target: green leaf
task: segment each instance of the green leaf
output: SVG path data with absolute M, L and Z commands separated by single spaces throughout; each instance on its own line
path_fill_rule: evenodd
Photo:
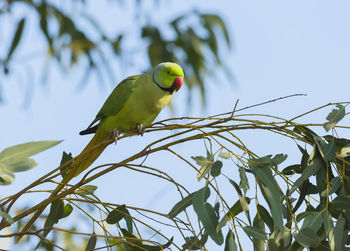
M 315 248 L 319 246 L 321 241 L 315 231 L 310 228 L 303 228 L 305 229 L 301 229 L 298 234 L 294 236 L 298 243 L 305 247 L 315 247 Z
M 307 180 L 319 170 L 324 165 L 323 161 L 319 156 L 318 154 L 313 154 L 315 155 L 309 157 L 313 157 L 312 158 L 309 165 L 305 168 L 301 175 L 294 183 L 290 191 L 290 195 L 291 194 Z M 314 153 L 316 151 L 318 151 L 314 149 Z
M 336 146 L 335 141 L 332 141 L 328 143 L 326 142 L 321 138 L 317 136 L 314 136 L 314 138 L 320 153 L 322 157 L 325 161 L 329 161 L 329 160 L 333 159 L 336 153 Z
M 233 154 L 226 152 L 222 152 L 219 154 L 219 158 L 220 157 L 224 159 L 228 159 L 233 156 Z
M 337 123 L 345 116 L 345 108 L 343 105 L 339 104 L 338 104 L 335 106 L 339 109 L 334 109 L 330 112 L 326 118 L 328 121 L 329 122 L 325 122 L 323 126 L 326 131 L 330 131 L 329 130 L 334 128 Z
M 63 141 L 39 141 L 37 142 L 31 142 L 17 145 L 4 149 L 0 154 L 0 162 L 2 162 L 6 164 L 10 164 L 17 163 L 20 161 L 45 150 L 54 146 L 58 144 Z
M 215 161 L 214 164 L 213 164 L 210 172 L 211 176 L 216 177 L 220 175 L 221 173 L 221 169 L 223 165 L 221 161 Z
M 4 218 L 8 223 L 12 224 L 14 222 L 11 216 L 7 213 L 1 210 L 0 211 L 0 216 Z
M 86 247 L 85 251 L 95 250 L 97 239 L 96 235 L 95 237 L 95 232 L 93 232 L 91 237 L 90 238 Z
M 10 172 L 6 169 L 5 168 L 1 168 L 3 165 L 2 166 L 0 162 L 0 185 L 7 185 L 11 184 L 14 180 L 14 174 Z
M 245 169 L 239 166 L 237 167 L 239 168 L 240 182 L 239 186 L 242 190 L 243 188 L 244 194 L 246 194 L 249 189 L 249 184 L 246 174 Z
M 248 159 L 248 164 L 251 168 L 256 167 L 270 167 L 271 165 L 277 168 L 277 166 L 283 162 L 287 157 L 287 155 L 285 154 L 276 154 L 272 159 L 272 155 L 268 155 L 257 159 Z
M 97 186 L 91 185 L 87 185 L 83 186 L 78 189 L 77 189 L 76 193 L 82 195 L 90 195 L 94 194 L 94 193 L 97 188 Z
M 120 206 L 119 206 L 111 211 L 108 216 L 107 215 L 106 222 L 109 224 L 115 224 L 119 222 L 128 212 L 126 210 L 126 205 L 124 204 Z
M 224 251 L 237 251 L 237 247 L 235 241 L 235 239 L 233 233 L 230 228 L 227 234 L 225 241 L 225 246 Z
M 226 225 L 227 221 L 228 221 L 236 216 L 243 211 L 240 200 L 237 200 L 235 204 L 234 204 L 220 221 L 218 224 L 217 229 L 218 232 L 222 227 Z M 245 197 L 245 201 L 246 200 L 248 204 L 250 203 L 251 199 L 247 197 Z
M 193 207 L 198 217 L 202 223 L 205 229 L 208 233 L 211 238 L 219 245 L 220 245 L 224 242 L 223 237 L 221 230 L 221 228 L 217 233 L 216 228 L 218 224 L 218 218 L 213 207 L 208 203 L 205 203 L 206 199 L 205 198 L 206 190 L 209 188 L 205 187 L 195 193 L 193 197 Z
M 335 207 L 341 209 L 350 210 L 350 195 L 346 195 L 348 196 L 339 196 L 335 198 L 332 202 Z
M 125 212 L 126 214 L 124 215 L 124 219 L 126 223 L 127 229 L 128 231 L 132 233 L 133 231 L 133 223 L 130 212 L 129 213 L 128 209 L 125 208 Z
M 47 228 L 43 233 L 44 238 L 50 231 L 53 225 L 59 221 L 64 215 L 64 202 L 60 199 L 58 199 L 53 202 L 52 203 L 50 207 L 50 211 L 48 216 L 44 225 L 44 228 Z
M 251 226 L 245 226 L 247 227 L 243 227 L 243 229 L 247 234 L 248 235 L 252 237 L 253 239 L 262 240 L 266 240 L 267 238 L 267 234 L 263 231 L 255 227 Z
M 272 217 L 276 226 L 280 229 L 284 228 L 283 227 L 282 211 L 281 200 L 281 192 L 279 187 L 276 181 L 272 175 L 271 169 L 267 166 L 261 166 L 257 165 L 258 159 L 253 166 L 250 166 L 259 182 L 258 183 L 266 201 L 267 201 L 271 211 Z M 248 163 L 249 165 L 249 160 Z
M 73 209 L 72 205 L 68 203 L 68 205 L 67 203 L 64 207 L 64 212 L 62 218 L 68 217 L 71 213 L 72 213 Z
M 182 245 L 183 250 L 198 250 L 202 248 L 205 244 L 208 238 L 208 233 L 204 233 L 202 239 L 200 240 L 195 236 L 185 237 L 185 244 Z
M 259 230 L 265 233 L 265 225 L 259 214 L 258 212 L 254 218 L 253 222 L 253 226 L 254 228 Z M 263 251 L 265 246 L 265 241 L 262 240 L 258 238 L 253 238 L 253 240 L 254 246 L 256 250 L 260 250 Z
M 230 179 L 229 178 L 229 182 L 233 185 L 239 196 L 239 200 L 241 204 L 241 208 L 242 208 L 249 222 L 250 223 L 251 223 L 251 219 L 250 219 L 248 203 L 247 202 L 243 196 L 237 183 Z
M 197 193 L 195 192 L 190 194 L 183 199 L 177 203 L 175 205 L 168 214 L 169 218 L 173 219 L 175 217 L 180 213 L 185 210 L 188 206 L 192 205 L 192 201 L 194 193 Z M 207 188 L 205 195 L 205 201 L 209 198 L 210 194 L 210 190 L 208 189 Z
M 319 230 L 322 225 L 323 221 L 322 214 L 319 212 L 310 212 L 310 214 L 305 217 L 304 220 L 303 224 L 301 229 L 308 228 L 309 228 L 315 231 L 316 232 Z
M 206 158 L 202 156 L 198 156 L 194 157 L 192 156 L 191 158 L 196 161 L 197 165 L 201 166 L 201 167 L 197 176 L 199 182 L 206 174 L 208 174 L 209 173 L 212 167 L 214 162 L 213 161 L 213 156 L 211 156 L 208 152 L 208 157 Z
M 33 159 L 29 158 L 26 158 L 28 159 L 24 159 L 18 162 L 8 164 L 6 165 L 5 163 L 7 170 L 8 170 L 13 173 L 16 172 L 21 172 L 29 170 L 38 165 L 37 164 Z
M 17 47 L 21 39 L 23 31 L 25 24 L 26 19 L 24 18 L 23 18 L 18 22 L 16 31 L 12 40 L 12 42 L 9 51 L 5 60 L 5 62 L 9 62 L 13 53 Z
M 341 177 L 337 176 L 339 177 L 334 177 L 331 181 L 329 190 L 328 195 L 330 195 L 334 193 L 340 188 L 341 184 Z M 321 196 L 326 197 L 327 195 L 327 190 L 326 188 L 323 192 L 322 190 Z
M 258 204 L 257 205 L 257 210 L 260 216 L 265 223 L 268 227 L 269 228 L 271 233 L 274 232 L 274 223 L 272 218 L 269 213 L 262 205 Z
M 66 176 L 66 170 L 68 170 L 71 166 L 72 162 L 71 162 L 68 164 L 67 162 L 71 161 L 73 159 L 72 154 L 73 153 L 66 153 L 64 150 L 63 152 L 60 164 L 61 168 L 60 169 L 60 173 L 63 178 L 67 177 Z
M 323 217 L 323 224 L 325 232 L 328 238 L 329 245 L 331 249 L 332 250 L 336 250 L 335 247 L 335 243 L 334 228 L 332 218 L 328 211 L 326 210 L 324 210 L 322 215 Z
M 343 249 L 345 245 L 344 234 L 344 229 L 346 221 L 344 217 L 340 216 L 342 217 L 339 217 L 336 223 L 336 225 L 334 229 L 334 233 L 335 249 L 333 250 L 343 250 Z

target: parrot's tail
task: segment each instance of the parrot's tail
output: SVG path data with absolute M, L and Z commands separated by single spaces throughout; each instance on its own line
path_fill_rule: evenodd
M 108 145 L 112 143 L 112 141 L 107 139 L 108 133 L 103 130 L 98 130 L 94 136 L 88 144 L 83 150 L 74 160 L 74 161 L 68 171 L 68 174 L 70 171 L 75 172 L 69 175 L 70 176 L 75 177 L 88 168 L 100 155 Z

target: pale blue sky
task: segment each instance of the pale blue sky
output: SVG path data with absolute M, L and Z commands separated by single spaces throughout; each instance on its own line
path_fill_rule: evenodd
M 279 0 L 201 1 L 178 1 L 161 1 L 160 11 L 154 20 L 161 20 L 195 7 L 203 11 L 217 12 L 223 16 L 229 28 L 234 46 L 233 51 L 223 51 L 224 61 L 235 76 L 235 80 L 219 83 L 213 81 L 207 86 L 208 106 L 205 110 L 199 104 L 199 95 L 195 94 L 196 106 L 189 115 L 184 97 L 187 90 L 183 88 L 174 99 L 177 115 L 205 116 L 232 110 L 236 99 L 240 99 L 240 107 L 295 93 L 307 93 L 307 97 L 289 99 L 250 110 L 250 114 L 259 112 L 282 116 L 288 118 L 328 102 L 349 101 L 350 65 L 349 1 L 306 0 L 283 1 Z M 143 54 L 139 52 L 136 67 L 119 67 L 120 63 L 115 63 L 115 83 L 99 83 L 95 76 L 83 91 L 77 91 L 77 82 L 82 73 L 80 67 L 76 67 L 69 76 L 63 77 L 60 70 L 51 70 L 47 86 L 41 86 L 38 74 L 35 75 L 34 88 L 30 106 L 24 110 L 21 106 L 24 95 L 25 84 L 18 84 L 18 80 L 26 78 L 25 71 L 29 67 L 38 73 L 44 58 L 39 56 L 36 60 L 19 62 L 14 67 L 20 70 L 21 74 L 2 80 L 5 101 L 0 107 L 2 126 L 0 149 L 23 142 L 53 139 L 64 139 L 63 143 L 54 148 L 35 157 L 40 166 L 28 172 L 17 174 L 15 182 L 10 186 L 0 188 L 3 194 L 16 191 L 55 167 L 60 160 L 63 150 L 77 154 L 87 143 L 90 137 L 82 137 L 77 134 L 89 124 L 116 83 L 128 75 L 137 74 L 148 64 Z M 126 170 L 117 170 L 92 183 L 99 186 L 97 194 L 102 199 L 152 209 L 160 208 L 166 213 L 179 198 L 174 187 Z M 147 164 L 168 172 L 177 180 L 182 181 L 193 192 L 204 184 L 196 181 L 196 174 L 181 162 L 167 154 L 160 154 L 147 160 Z M 258 155 L 274 154 L 282 152 L 295 151 L 294 143 L 260 133 L 244 133 L 244 140 Z M 109 147 L 98 160 L 96 164 L 116 162 L 132 151 L 135 146 L 141 148 L 160 135 L 156 134 L 143 137 L 134 137 Z M 104 4 L 112 1 L 99 1 L 99 5 L 90 7 L 108 31 L 112 33 L 114 24 L 120 27 L 121 19 L 115 19 L 123 13 L 114 6 L 106 10 Z M 24 42 L 16 56 L 26 55 L 30 49 L 34 53 L 45 46 L 35 36 L 38 31 L 31 29 L 26 34 Z M 193 143 L 175 148 L 187 157 L 206 154 L 202 143 Z M 324 122 L 327 110 L 310 117 L 316 122 Z M 7 35 L 11 32 L 10 22 L 5 20 L 5 24 L 1 25 Z M 165 109 L 159 116 L 158 120 L 167 118 L 172 115 Z M 133 21 L 126 19 L 123 30 L 127 30 Z M 224 165 L 223 171 L 230 173 L 232 166 Z M 7 40 L 0 37 L 0 43 Z M 292 157 L 291 162 L 299 160 Z M 0 47 L 0 54 L 5 50 Z M 130 188 L 126 193 L 126 185 Z

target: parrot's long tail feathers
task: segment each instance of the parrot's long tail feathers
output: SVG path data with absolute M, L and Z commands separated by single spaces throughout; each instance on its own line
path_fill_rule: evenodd
M 83 150 L 74 160 L 74 161 L 68 171 L 69 173 L 70 171 L 74 172 L 73 177 L 75 177 L 88 168 L 100 155 L 108 145 L 112 143 L 107 137 L 109 133 L 102 130 L 98 130 L 94 136 L 88 144 Z
M 98 124 L 94 126 L 79 132 L 80 135 L 85 135 L 95 133 L 97 131 L 99 124 Z

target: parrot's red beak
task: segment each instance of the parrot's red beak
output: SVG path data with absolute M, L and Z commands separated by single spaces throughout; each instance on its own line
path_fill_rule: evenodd
M 179 76 L 177 77 L 176 77 L 171 87 L 172 92 L 178 91 L 182 86 L 183 82 L 183 77 Z

